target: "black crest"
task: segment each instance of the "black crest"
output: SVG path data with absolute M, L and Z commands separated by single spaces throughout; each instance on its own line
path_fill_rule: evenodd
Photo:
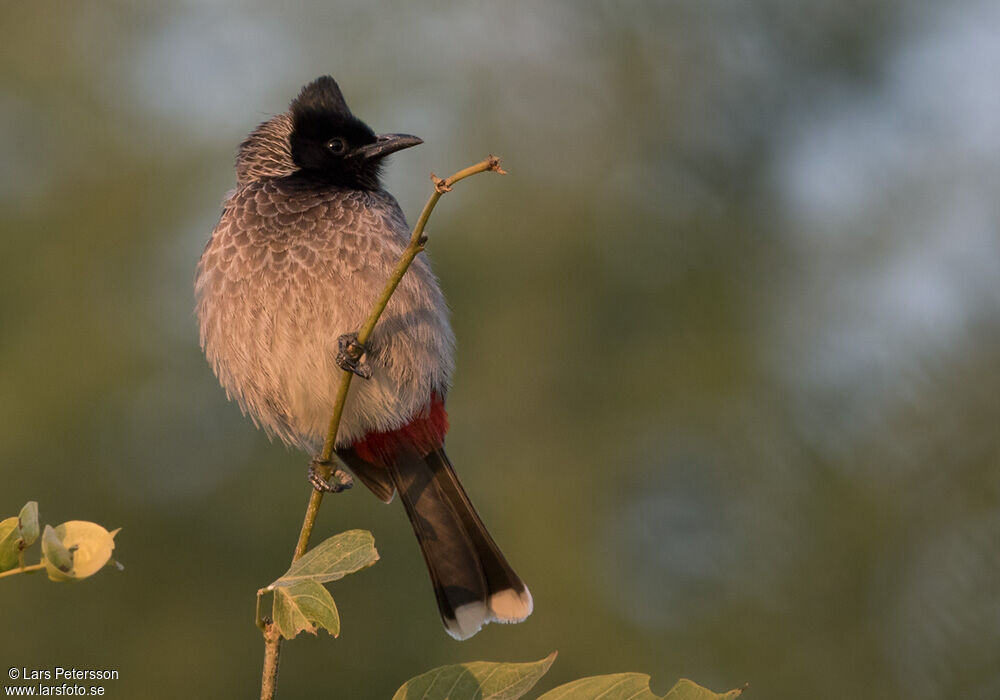
M 293 114 L 296 118 L 308 118 L 319 115 L 338 116 L 346 120 L 353 119 L 353 115 L 348 107 L 337 82 L 331 76 L 321 76 L 301 89 L 299 94 L 292 103 L 291 107 Z

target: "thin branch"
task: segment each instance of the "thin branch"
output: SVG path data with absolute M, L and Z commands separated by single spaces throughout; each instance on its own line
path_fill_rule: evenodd
M 37 572 L 45 569 L 44 561 L 37 564 L 15 568 L 4 572 L 0 572 L 0 578 L 21 574 L 28 574 Z
M 393 294 L 415 258 L 425 248 L 426 240 L 424 230 L 432 212 L 441 196 L 450 190 L 454 184 L 468 177 L 483 172 L 494 172 L 505 175 L 498 157 L 491 155 L 482 161 L 459 171 L 443 180 L 430 173 L 435 189 L 425 205 L 413 230 L 409 243 L 366 321 L 359 331 L 357 342 L 362 346 L 366 344 Z M 319 476 L 327 481 L 332 475 L 335 444 L 353 374 L 349 371 L 343 370 L 323 449 L 317 465 Z M 281 636 L 273 622 L 264 625 L 265 651 L 261 700 L 273 700 L 275 690 L 281 640 Z M 309 500 L 292 561 L 296 561 L 306 553 L 324 493 L 314 488 Z
M 272 622 L 264 628 L 265 650 L 265 655 L 262 679 L 261 700 L 273 700 L 276 687 L 281 637 L 278 627 Z

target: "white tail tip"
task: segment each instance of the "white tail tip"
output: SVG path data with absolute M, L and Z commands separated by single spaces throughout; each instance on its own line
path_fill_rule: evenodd
M 491 614 L 491 620 L 503 623 L 515 623 L 520 622 L 527 618 L 533 611 L 533 600 L 529 590 L 526 586 L 520 593 L 512 589 L 505 589 L 490 596 L 488 604 Z
M 447 633 L 457 640 L 464 640 L 473 636 L 488 622 L 513 623 L 521 622 L 533 612 L 533 599 L 526 586 L 523 592 L 518 592 L 512 589 L 505 589 L 490 596 L 487 602 L 477 601 L 460 606 L 455 611 L 455 619 L 444 618 L 444 622 Z

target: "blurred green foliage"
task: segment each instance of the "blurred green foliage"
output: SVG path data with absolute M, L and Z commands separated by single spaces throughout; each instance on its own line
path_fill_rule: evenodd
M 128 570 L 68 588 L 9 579 L 0 627 L 19 630 L 17 648 L 0 646 L 0 657 L 10 666 L 118 668 L 109 696 L 151 698 L 253 696 L 259 684 L 262 640 L 253 622 L 254 593 L 288 562 L 307 497 L 306 456 L 269 444 L 224 396 L 198 350 L 191 289 L 194 266 L 233 179 L 232 158 L 240 140 L 318 74 L 334 74 L 354 110 L 377 130 L 417 133 L 426 144 L 393 159 L 387 181 L 412 220 L 430 190 L 427 172 L 450 172 L 493 151 L 511 175 L 473 181 L 443 201 L 431 224 L 429 252 L 451 302 L 459 349 L 448 452 L 497 540 L 532 588 L 536 610 L 524 625 L 490 627 L 461 645 L 444 635 L 405 515 L 357 490 L 328 500 L 315 537 L 356 527 L 375 533 L 380 565 L 334 584 L 342 636 L 295 640 L 282 656 L 280 692 L 289 698 L 314 694 L 319 676 L 343 697 L 380 699 L 428 668 L 473 659 L 526 659 L 559 649 L 553 684 L 597 673 L 652 671 L 656 693 L 681 674 L 715 689 L 750 684 L 760 698 L 995 698 L 1000 686 L 1000 373 L 1000 209 L 997 7 L 984 0 L 797 2 L 468 3 L 69 3 L 41 0 L 6 4 L 0 35 L 0 513 L 36 496 L 56 522 L 69 515 L 122 525 Z

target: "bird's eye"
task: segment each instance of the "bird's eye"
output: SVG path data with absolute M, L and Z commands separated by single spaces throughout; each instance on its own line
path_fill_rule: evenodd
M 342 155 L 346 150 L 347 146 L 344 139 L 337 137 L 327 142 L 326 146 L 334 155 Z

